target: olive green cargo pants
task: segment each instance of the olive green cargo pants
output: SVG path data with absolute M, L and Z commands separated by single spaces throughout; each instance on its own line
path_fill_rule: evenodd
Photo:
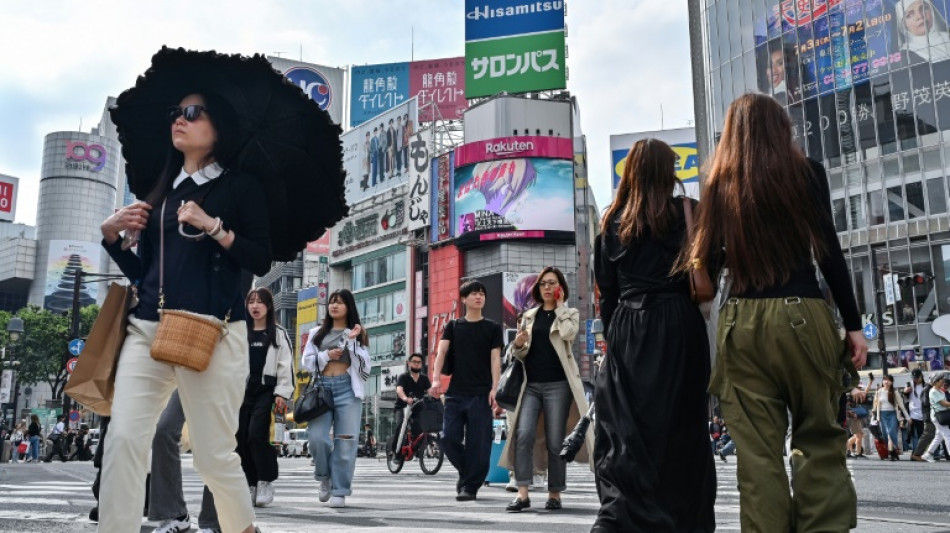
M 718 353 L 709 391 L 719 397 L 724 420 L 737 447 L 741 529 L 744 533 L 827 532 L 844 532 L 857 526 L 855 490 L 846 464 L 845 447 L 847 435 L 836 419 L 845 369 L 855 376 L 830 310 L 824 300 L 796 298 L 730 299 L 720 314 L 718 330 Z M 791 457 L 792 479 L 791 494 L 783 459 L 784 442 L 788 424 L 788 411 L 792 420 Z

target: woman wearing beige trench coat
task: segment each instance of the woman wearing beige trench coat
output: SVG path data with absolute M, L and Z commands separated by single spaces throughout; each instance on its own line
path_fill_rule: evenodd
M 519 493 L 507 508 L 508 512 L 518 512 L 531 506 L 528 491 L 535 467 L 547 467 L 549 496 L 544 508 L 551 510 L 561 509 L 560 492 L 566 488 L 565 472 L 566 466 L 559 454 L 564 437 L 569 428 L 574 426 L 588 407 L 578 368 L 572 353 L 572 344 L 578 331 L 579 319 L 578 310 L 564 305 L 569 291 L 563 275 L 557 268 L 547 267 L 541 273 L 532 290 L 535 300 L 544 303 L 523 313 L 522 327 L 511 347 L 511 354 L 525 364 L 526 376 L 515 410 L 510 416 L 509 436 L 499 462 L 500 466 L 514 471 Z M 593 449 L 593 432 L 588 430 L 584 446 L 575 460 L 588 463 L 588 452 Z M 522 421 L 534 425 L 534 431 L 520 428 Z M 554 424 L 548 424 L 546 420 L 557 420 Z

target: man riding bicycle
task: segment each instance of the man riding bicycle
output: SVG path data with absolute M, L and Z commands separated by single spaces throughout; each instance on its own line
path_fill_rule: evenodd
M 409 371 L 398 378 L 396 390 L 397 398 L 394 409 L 395 429 L 396 436 L 401 430 L 404 418 L 404 408 L 408 405 L 413 405 L 415 401 L 423 398 L 431 386 L 429 378 L 422 372 L 423 358 L 420 353 L 414 353 L 409 356 L 407 364 Z M 422 434 L 415 416 L 410 418 L 411 430 L 414 435 Z M 396 439 L 393 439 L 394 453 Z

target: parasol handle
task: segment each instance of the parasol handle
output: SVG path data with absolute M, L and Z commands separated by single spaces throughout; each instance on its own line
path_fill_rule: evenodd
M 184 237 L 190 239 L 194 240 L 198 240 L 202 239 L 206 236 L 206 232 L 201 232 L 197 234 L 190 234 L 186 232 L 184 227 L 185 225 L 184 223 L 180 223 L 178 229 L 179 234 Z

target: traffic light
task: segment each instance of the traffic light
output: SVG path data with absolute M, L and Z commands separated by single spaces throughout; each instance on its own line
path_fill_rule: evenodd
M 902 287 L 910 287 L 923 285 L 934 278 L 931 274 L 923 272 L 919 272 L 908 276 L 901 277 L 897 283 Z

